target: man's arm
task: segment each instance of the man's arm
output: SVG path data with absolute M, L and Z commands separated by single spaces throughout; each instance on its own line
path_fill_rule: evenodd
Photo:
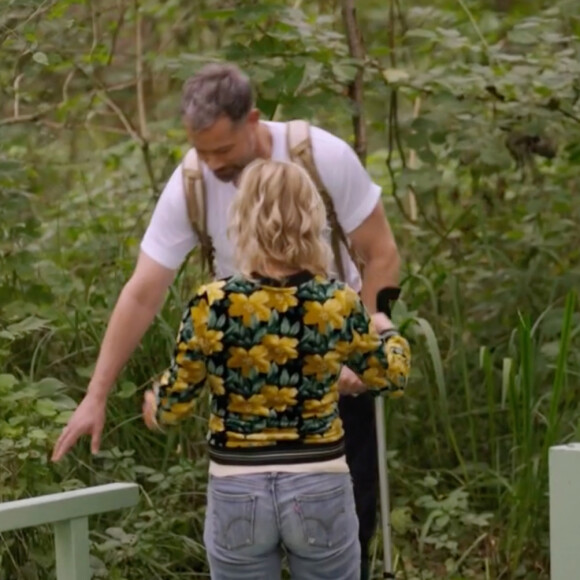
M 143 336 L 162 306 L 169 286 L 175 277 L 175 271 L 161 266 L 141 251 L 134 272 L 122 290 L 112 314 L 102 344 L 93 375 L 88 387 L 87 394 L 99 399 L 106 399 L 121 371 L 140 342 Z
M 390 227 L 383 209 L 380 186 L 373 182 L 368 172 L 363 166 L 353 149 L 343 140 L 319 128 L 311 127 L 312 142 L 314 158 L 319 174 L 333 200 L 338 219 L 356 250 L 366 262 L 361 292 L 363 301 L 369 312 L 376 312 L 376 292 L 385 287 L 396 287 L 399 282 L 399 270 L 400 262 L 396 244 Z
M 168 288 L 175 275 L 175 271 L 162 266 L 142 252 L 139 257 L 133 274 L 122 290 L 112 314 L 102 344 L 94 372 L 85 396 L 61 434 L 53 450 L 52 461 L 59 461 L 75 444 L 82 435 L 91 435 L 91 453 L 97 453 L 100 447 L 100 439 L 104 427 L 107 397 L 122 369 L 134 351 L 162 305 Z
M 141 251 L 133 274 L 122 290 L 110 319 L 100 350 L 94 373 L 85 396 L 62 433 L 53 450 L 53 460 L 57 461 L 72 448 L 82 435 L 91 435 L 92 440 L 91 449 L 94 454 L 99 451 L 101 434 L 104 427 L 107 397 L 122 369 L 134 351 L 162 305 L 168 288 L 184 259 L 197 242 L 189 221 L 184 193 L 181 166 L 177 166 L 160 196 L 141 244 Z
M 376 312 L 376 298 L 378 291 L 385 287 L 398 287 L 400 260 L 396 244 L 382 206 L 381 187 L 375 184 L 351 147 L 341 139 L 321 129 L 313 127 L 311 129 L 313 152 L 317 168 L 323 181 L 332 197 L 339 221 L 356 250 L 365 261 L 365 269 L 362 282 L 361 297 L 370 314 Z M 342 372 L 339 387 L 342 394 L 351 394 L 364 391 L 364 385 L 353 372 L 345 367 Z
M 396 243 L 389 224 L 384 212 L 380 198 L 375 207 L 367 218 L 354 230 L 349 235 L 350 241 L 365 263 L 361 292 L 361 299 L 367 310 L 371 314 L 373 321 L 382 324 L 377 318 L 383 317 L 382 313 L 377 313 L 376 305 L 377 295 L 382 288 L 389 287 L 397 287 L 399 282 L 400 259 Z M 343 369 L 339 386 L 340 394 L 356 394 L 364 391 L 368 387 L 350 370 Z
M 399 283 L 400 258 L 397 246 L 391 229 L 383 209 L 382 200 L 379 200 L 375 207 L 367 218 L 353 231 L 348 235 L 355 250 L 362 258 L 365 265 L 361 293 L 361 297 L 368 311 L 372 313 L 376 313 L 376 298 L 379 291 L 386 287 L 397 287 Z

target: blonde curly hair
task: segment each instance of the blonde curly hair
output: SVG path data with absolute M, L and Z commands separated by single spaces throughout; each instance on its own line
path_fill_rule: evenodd
M 237 267 L 246 277 L 256 273 L 265 274 L 268 269 L 273 267 L 285 270 L 307 270 L 314 274 L 327 276 L 331 261 L 331 252 L 327 237 L 328 232 L 327 219 L 324 203 L 313 182 L 305 170 L 295 163 L 259 159 L 247 166 L 242 174 L 238 191 L 230 209 L 230 222 L 228 234 L 235 242 Z

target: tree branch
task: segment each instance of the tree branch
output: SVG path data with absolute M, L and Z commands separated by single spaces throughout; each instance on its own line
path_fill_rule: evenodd
M 24 73 L 19 73 L 16 77 L 13 84 L 14 96 L 14 117 L 16 118 L 20 117 L 20 83 Z
M 408 212 L 413 222 L 417 222 L 417 202 L 415 194 L 411 187 L 407 192 L 407 196 L 405 200 Z M 409 158 L 407 166 L 412 169 L 417 168 L 417 155 L 415 150 L 411 149 L 409 153 Z M 420 97 L 416 97 L 413 108 L 413 117 L 415 120 L 419 116 L 421 101 Z
M 116 48 L 119 35 L 124 23 L 126 10 L 125 6 L 121 6 L 119 9 L 119 14 L 113 32 L 111 41 L 111 45 L 107 62 L 107 68 L 112 64 L 113 59 L 116 54 Z
M 14 125 L 19 124 L 26 123 L 35 122 L 40 120 L 58 107 L 58 105 L 55 105 L 43 111 L 38 111 L 34 113 L 29 114 L 21 115 L 0 119 L 0 126 Z
M 136 70 L 137 94 L 137 103 L 140 135 L 144 141 L 148 141 L 148 131 L 146 113 L 144 90 L 144 77 L 143 58 L 142 35 L 142 17 L 140 9 L 139 0 L 135 0 L 135 24 L 136 28 L 135 33 L 136 60 L 135 64 Z
M 157 197 L 159 193 L 153 169 L 153 165 L 149 147 L 149 135 L 147 123 L 144 86 L 143 48 L 142 27 L 143 23 L 140 8 L 139 0 L 135 0 L 135 12 L 136 32 L 135 30 L 136 60 L 137 104 L 138 113 L 139 131 L 141 139 L 141 148 L 145 165 L 153 194 Z
M 50 10 L 56 4 L 58 0 L 44 0 L 39 6 L 28 15 L 19 22 L 12 28 L 5 25 L 2 26 L 2 31 L 7 37 L 17 32 L 21 28 L 25 26 L 32 20 L 42 15 Z M 3 44 L 4 38 L 0 37 L 0 44 Z
M 65 104 L 68 100 L 68 88 L 76 71 L 82 69 L 74 69 L 69 72 L 64 82 L 62 92 L 63 92 L 62 101 L 58 104 L 52 105 L 43 110 L 25 114 L 20 114 L 20 103 L 16 100 L 14 106 L 15 115 L 0 120 L 0 126 L 27 123 L 33 123 L 41 121 L 48 126 L 49 122 L 43 120 L 47 115 Z M 90 99 L 104 91 L 108 93 L 129 88 L 135 85 L 135 81 L 131 80 L 116 84 L 108 87 L 100 86 L 99 90 L 93 90 L 88 95 Z M 53 126 L 65 126 L 65 124 L 51 122 Z M 15 80 L 15 95 L 17 91 L 17 83 Z M 126 134 L 127 130 L 122 132 Z
M 363 165 L 366 163 L 367 147 L 367 142 L 366 125 L 364 115 L 364 84 L 363 80 L 365 53 L 361 34 L 356 17 L 355 0 L 342 0 L 342 14 L 346 31 L 350 55 L 359 62 L 358 69 L 355 78 L 348 88 L 349 96 L 353 103 L 354 107 L 354 111 L 352 116 L 355 139 L 354 148 Z

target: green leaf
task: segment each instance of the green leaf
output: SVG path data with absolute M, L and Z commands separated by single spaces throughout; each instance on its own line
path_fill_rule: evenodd
M 417 154 L 420 160 L 425 163 L 432 165 L 436 164 L 438 160 L 434 153 L 428 148 L 428 147 L 424 146 L 417 149 Z
M 403 189 L 412 186 L 418 193 L 431 191 L 437 188 L 441 182 L 441 174 L 436 168 L 424 167 L 419 169 L 413 169 L 407 168 L 401 173 L 401 177 L 399 181 L 399 186 Z
M 73 411 L 63 411 L 58 414 L 56 418 L 53 419 L 54 423 L 58 425 L 66 425 L 70 420 L 73 414 Z
M 285 335 L 289 334 L 290 330 L 291 329 L 289 320 L 285 317 L 284 317 L 282 321 L 280 326 L 280 330 L 281 334 Z
M 76 401 L 67 395 L 63 394 L 59 394 L 52 399 L 57 409 L 63 411 L 68 411 L 76 409 L 77 405 Z
M 31 316 L 22 320 L 17 323 L 12 324 L 7 327 L 7 331 L 16 336 L 20 336 L 43 329 L 47 327 L 49 321 L 44 319 L 39 318 L 35 316 Z
M 47 55 L 43 52 L 35 52 L 32 57 L 34 61 L 42 65 L 47 66 L 49 65 L 49 61 Z
M 437 40 L 437 34 L 431 30 L 423 29 L 414 29 L 406 31 L 405 38 L 413 38 L 426 39 L 434 41 Z
M 13 389 L 11 388 L 19 382 L 13 375 L 9 374 L 0 374 L 0 390 L 7 390 Z
M 36 410 L 41 416 L 48 417 L 52 417 L 57 414 L 57 410 L 55 404 L 48 399 L 41 399 L 36 401 Z
M 402 69 L 397 69 L 389 68 L 387 69 L 383 69 L 382 74 L 383 78 L 390 84 L 397 84 L 409 80 L 410 76 L 408 72 Z
M 349 83 L 353 81 L 358 71 L 357 67 L 349 64 L 339 63 L 332 64 L 332 69 L 333 73 L 336 77 L 337 81 L 341 83 Z
M 129 381 L 124 381 L 120 386 L 116 393 L 118 397 L 123 399 L 127 399 L 131 397 L 135 394 L 137 390 L 137 386 L 133 382 Z
M 39 398 L 43 398 L 50 397 L 66 389 L 66 385 L 57 379 L 52 377 L 48 377 L 40 380 L 32 385 L 37 391 Z
M 45 431 L 35 428 L 37 429 L 33 429 L 28 432 L 28 436 L 33 439 L 39 440 L 43 440 L 47 438 L 47 435 Z
M 410 531 L 413 527 L 412 514 L 412 510 L 408 507 L 396 507 L 391 512 L 391 524 L 395 533 L 399 535 L 403 535 Z
M 538 42 L 538 38 L 536 34 L 527 30 L 516 29 L 509 32 L 508 34 L 508 38 L 512 43 L 524 45 L 533 45 Z
M 291 327 L 288 333 L 291 336 L 296 336 L 300 331 L 301 326 L 300 322 L 296 321 Z

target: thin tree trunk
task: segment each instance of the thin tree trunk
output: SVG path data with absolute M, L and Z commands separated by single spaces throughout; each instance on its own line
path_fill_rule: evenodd
M 353 119 L 354 137 L 355 137 L 354 148 L 362 163 L 366 164 L 367 146 L 367 141 L 366 126 L 364 114 L 364 85 L 363 81 L 364 69 L 364 60 L 365 54 L 362 37 L 356 17 L 355 0 L 342 0 L 342 14 L 346 31 L 350 55 L 359 62 L 359 68 L 353 81 L 348 88 L 348 93 L 354 107 Z

